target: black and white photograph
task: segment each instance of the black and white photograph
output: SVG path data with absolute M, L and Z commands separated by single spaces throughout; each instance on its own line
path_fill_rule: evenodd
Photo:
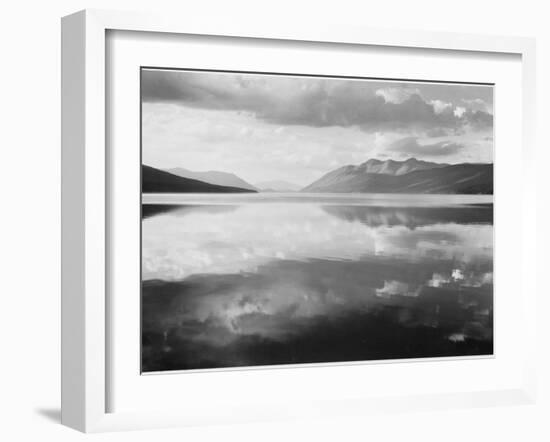
M 141 372 L 145 373 L 192 370 L 481 356 L 493 356 L 493 174 L 494 154 L 493 119 L 493 85 L 404 80 L 149 68 L 141 68 Z

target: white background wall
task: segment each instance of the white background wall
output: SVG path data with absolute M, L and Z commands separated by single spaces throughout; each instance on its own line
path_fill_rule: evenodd
M 124 433 L 93 436 L 94 440 L 143 441 L 159 438 L 166 440 L 257 440 L 268 441 L 291 440 L 426 440 L 465 441 L 550 440 L 550 364 L 549 327 L 545 320 L 549 305 L 548 292 L 543 284 L 545 251 L 550 242 L 542 227 L 549 224 L 550 212 L 541 205 L 550 189 L 547 171 L 550 157 L 546 133 L 550 120 L 548 107 L 550 71 L 550 14 L 543 1 L 525 0 L 518 2 L 463 0 L 459 2 L 420 0 L 363 1 L 280 0 L 265 2 L 249 0 L 152 1 L 134 0 L 62 0 L 46 1 L 18 0 L 4 3 L 0 11 L 1 55 L 0 84 L 0 178 L 2 195 L 0 237 L 2 280 L 0 286 L 0 439 L 7 441 L 28 440 L 80 441 L 86 436 L 59 426 L 60 290 L 59 213 L 60 159 L 60 17 L 85 7 L 136 10 L 166 10 L 179 14 L 206 14 L 227 15 L 227 19 L 250 20 L 263 15 L 277 21 L 293 20 L 347 23 L 378 27 L 535 36 L 538 44 L 538 91 L 540 226 L 539 274 L 540 306 L 540 399 L 536 406 L 430 412 L 323 421 Z M 520 175 L 509 179 L 522 180 Z

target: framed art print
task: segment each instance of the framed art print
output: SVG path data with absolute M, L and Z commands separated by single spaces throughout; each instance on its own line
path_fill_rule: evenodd
M 63 423 L 84 432 L 351 414 L 430 408 L 482 406 L 533 401 L 533 344 L 536 286 L 528 273 L 534 259 L 534 190 L 532 178 L 533 46 L 529 39 L 380 31 L 365 29 L 216 24 L 137 14 L 85 11 L 63 20 Z

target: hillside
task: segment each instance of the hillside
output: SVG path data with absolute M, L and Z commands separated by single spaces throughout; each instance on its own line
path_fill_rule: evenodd
M 216 185 L 197 180 L 180 177 L 162 170 L 156 169 L 150 166 L 142 165 L 142 192 L 145 193 L 237 193 L 256 192 L 252 190 L 236 187 L 224 186 Z
M 415 158 L 410 158 L 404 161 L 388 160 L 384 161 L 375 159 L 370 159 L 358 166 L 345 166 L 353 168 L 356 173 L 372 173 L 397 176 L 402 175 L 419 170 L 423 170 L 437 168 L 445 167 L 449 165 L 444 163 L 437 163 L 418 160 Z
M 471 164 L 467 163 L 452 165 L 422 162 L 420 168 L 405 173 L 401 171 L 406 162 L 392 161 L 391 168 L 377 165 L 378 171 L 374 172 L 368 167 L 364 167 L 368 162 L 358 166 L 346 166 L 328 173 L 302 190 L 303 192 L 372 193 L 420 193 L 443 194 L 493 194 L 493 164 Z
M 257 191 L 258 189 L 233 173 L 218 171 L 207 171 L 201 172 L 193 171 L 180 167 L 176 168 L 166 169 L 166 171 L 174 175 L 184 178 L 192 179 L 216 185 L 230 187 L 235 187 L 252 191 Z

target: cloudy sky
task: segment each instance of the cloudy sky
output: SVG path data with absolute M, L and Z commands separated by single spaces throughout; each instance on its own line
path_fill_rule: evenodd
M 142 133 L 143 163 L 160 168 L 183 167 L 194 171 L 219 170 L 234 173 L 252 184 L 270 180 L 283 180 L 305 186 L 331 170 L 349 164 L 359 164 L 371 158 L 403 160 L 411 157 L 431 161 L 451 163 L 493 161 L 493 89 L 489 86 L 383 81 L 187 71 L 142 70 Z

